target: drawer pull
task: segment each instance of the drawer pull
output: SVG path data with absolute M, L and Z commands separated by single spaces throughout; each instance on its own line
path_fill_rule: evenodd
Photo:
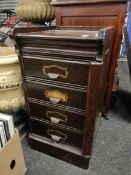
M 67 135 L 60 132 L 56 130 L 49 130 L 51 129 L 47 130 L 47 134 L 52 137 L 50 138 L 55 141 L 66 140 L 68 138 Z
M 51 135 L 52 140 L 56 141 L 60 141 L 61 139 L 61 137 L 55 135 Z
M 49 66 L 43 66 L 43 72 L 45 76 L 46 74 L 49 78 L 53 79 L 57 79 L 58 77 L 66 79 L 64 78 L 67 78 L 69 73 L 67 68 L 65 68 L 55 65 L 51 65 Z
M 54 104 L 56 104 L 60 102 L 67 102 L 68 98 L 67 94 L 63 93 L 59 91 L 53 90 L 46 90 L 45 93 L 46 98 L 47 98 Z
M 50 117 L 52 123 L 58 124 L 61 120 L 61 119 L 53 117 Z
M 52 73 L 48 73 L 48 77 L 52 79 L 57 79 L 59 76 L 59 74 Z
M 47 118 L 49 118 L 50 119 L 52 123 L 58 124 L 60 122 L 67 122 L 68 120 L 68 119 L 67 115 L 64 115 L 58 112 L 48 111 L 46 113 Z

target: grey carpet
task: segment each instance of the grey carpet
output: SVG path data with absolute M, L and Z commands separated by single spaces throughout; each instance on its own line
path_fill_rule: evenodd
M 131 85 L 129 81 L 128 70 L 126 62 L 122 63 L 123 62 L 119 63 L 120 75 L 120 86 L 119 90 L 115 99 L 112 103 L 109 113 L 109 120 L 102 119 L 100 128 L 97 137 L 95 144 L 89 170 L 83 170 L 72 165 L 70 165 L 64 162 L 51 157 L 33 150 L 29 147 L 26 139 L 24 139 L 22 144 L 24 152 L 26 165 L 28 169 L 26 175 L 130 175 L 131 173 Z

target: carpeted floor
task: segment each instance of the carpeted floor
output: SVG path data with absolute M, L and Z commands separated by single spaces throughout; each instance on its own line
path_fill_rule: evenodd
M 95 144 L 91 161 L 89 170 L 83 170 L 74 166 L 61 161 L 46 155 L 33 150 L 28 146 L 27 139 L 24 139 L 22 142 L 25 158 L 26 165 L 28 169 L 26 175 L 130 175 L 131 173 L 131 84 L 129 81 L 128 70 L 126 62 L 119 62 L 120 83 L 120 87 L 116 97 L 112 104 L 110 108 L 109 115 L 109 120 L 102 119 L 100 128 L 97 137 Z

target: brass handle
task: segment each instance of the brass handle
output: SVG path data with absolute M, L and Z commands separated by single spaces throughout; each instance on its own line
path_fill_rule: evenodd
M 49 78 L 53 79 L 57 79 L 58 77 L 66 79 L 64 78 L 67 78 L 69 73 L 67 68 L 65 68 L 55 65 L 51 65 L 49 66 L 43 66 L 43 72 L 45 76 L 46 74 Z
M 50 138 L 55 141 L 66 140 L 68 138 L 67 135 L 60 132 L 56 130 L 52 130 L 48 129 L 47 132 L 48 135 L 52 137 Z
M 58 124 L 60 122 L 67 122 L 68 120 L 68 119 L 67 115 L 64 115 L 58 112 L 51 111 L 47 111 L 46 114 L 47 118 L 49 118 L 50 119 L 52 123 Z
M 67 102 L 68 98 L 67 94 L 63 93 L 59 91 L 53 90 L 46 90 L 45 93 L 46 98 L 47 98 L 54 104 L 56 104 L 60 102 L 60 101 L 65 102 Z

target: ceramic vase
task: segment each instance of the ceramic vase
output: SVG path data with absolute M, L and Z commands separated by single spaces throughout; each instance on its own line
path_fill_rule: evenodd
M 42 23 L 43 22 L 48 22 L 52 21 L 55 17 L 54 12 L 54 7 L 50 5 L 50 1 L 52 0 L 21 0 L 16 7 L 16 13 L 19 18 L 24 21 L 38 22 Z
M 23 109 L 25 105 L 24 93 L 23 92 L 22 81 L 20 67 L 17 55 L 15 53 L 15 49 L 12 47 L 0 47 L 0 112 L 16 112 L 20 109 Z

